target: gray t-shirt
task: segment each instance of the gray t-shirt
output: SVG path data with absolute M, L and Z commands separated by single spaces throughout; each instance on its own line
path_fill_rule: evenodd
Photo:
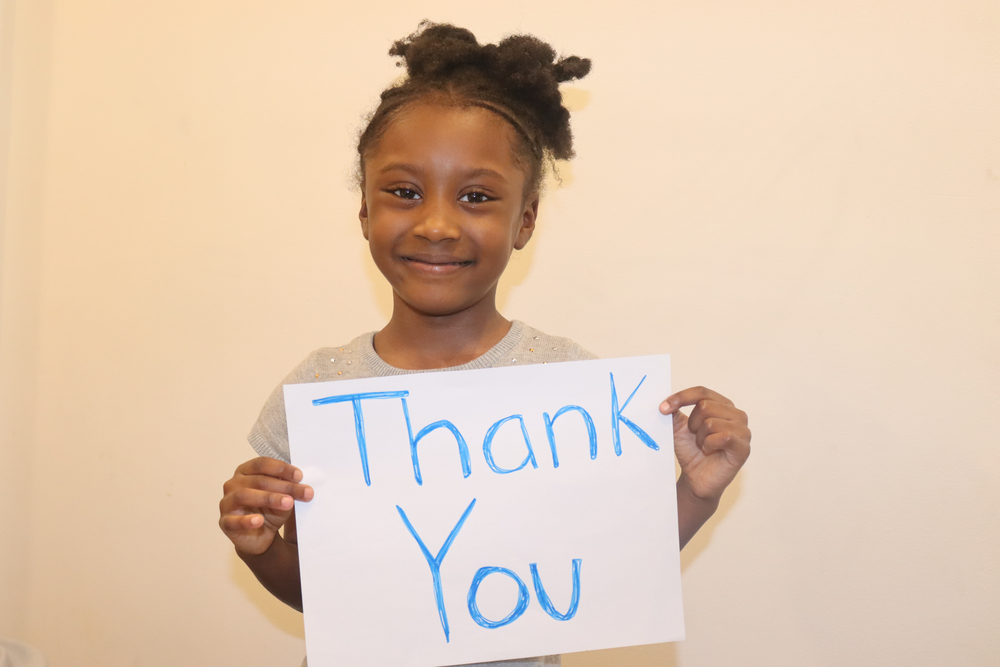
M 248 437 L 250 443 L 258 454 L 289 462 L 290 458 L 283 392 L 283 385 L 398 375 L 430 371 L 418 371 L 394 368 L 380 358 L 373 347 L 374 332 L 359 336 L 345 346 L 321 348 L 315 351 L 296 367 L 273 392 L 265 404 Z M 515 320 L 506 336 L 496 345 L 480 357 L 462 365 L 432 370 L 447 371 L 478 369 L 555 362 L 595 359 L 594 355 L 568 339 L 550 336 Z M 521 660 L 479 663 L 465 667 L 538 667 L 542 665 L 561 665 L 559 656 L 548 656 Z

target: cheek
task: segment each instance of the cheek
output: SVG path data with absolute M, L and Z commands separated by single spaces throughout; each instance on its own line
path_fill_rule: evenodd
M 484 240 L 483 246 L 487 248 L 491 263 L 498 266 L 506 266 L 513 252 L 515 238 L 505 230 L 505 232 L 499 232 L 492 236 L 488 241 Z
M 366 237 L 371 255 L 377 264 L 381 265 L 385 257 L 391 254 L 391 249 L 393 244 L 391 236 L 386 228 L 386 225 L 373 222 L 369 220 Z
M 370 244 L 377 244 L 381 245 L 389 241 L 398 231 L 398 224 L 391 211 L 377 205 L 373 207 L 370 201 L 368 206 L 367 229 L 367 234 Z
M 368 239 L 368 243 L 370 252 L 377 263 L 384 261 L 391 253 L 392 243 L 390 239 L 386 237 L 383 231 L 377 228 L 370 228 Z

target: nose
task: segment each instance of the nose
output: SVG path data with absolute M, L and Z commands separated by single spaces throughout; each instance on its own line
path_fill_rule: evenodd
M 434 196 L 425 198 L 424 203 L 419 209 L 419 218 L 413 230 L 414 234 L 431 242 L 438 242 L 461 239 L 461 227 L 458 220 L 458 213 L 452 203 L 443 197 Z

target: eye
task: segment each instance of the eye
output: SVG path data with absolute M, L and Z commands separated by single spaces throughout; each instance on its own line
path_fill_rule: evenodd
M 459 201 L 475 204 L 485 203 L 492 200 L 493 198 L 486 194 L 480 191 L 472 191 L 459 198 Z
M 421 195 L 416 191 L 410 188 L 401 187 L 387 190 L 387 192 L 403 199 L 409 199 L 413 200 L 421 198 Z

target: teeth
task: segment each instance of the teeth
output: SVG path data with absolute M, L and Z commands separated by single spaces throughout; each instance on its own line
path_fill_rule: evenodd
M 459 266 L 471 263 L 466 261 L 440 262 L 427 261 L 423 260 L 419 260 L 411 258 L 404 258 L 408 261 L 421 263 L 430 265 L 435 266 L 440 266 L 455 265 Z

